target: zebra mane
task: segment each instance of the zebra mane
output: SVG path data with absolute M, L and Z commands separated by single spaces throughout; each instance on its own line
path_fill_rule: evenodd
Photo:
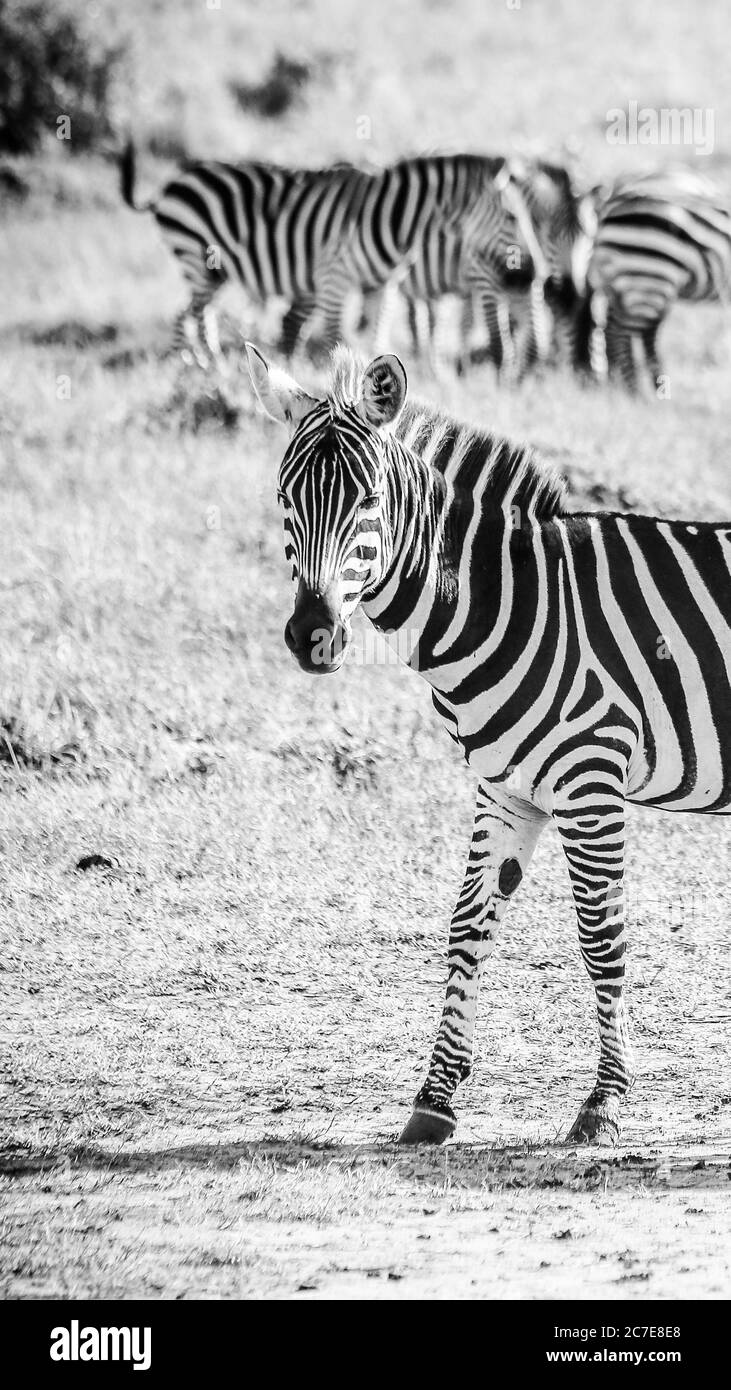
M 408 399 L 392 431 L 396 440 L 419 456 L 427 466 L 449 478 L 453 486 L 472 492 L 477 492 L 497 510 L 517 506 L 526 519 L 546 520 L 565 513 L 567 496 L 566 484 L 556 471 L 542 461 L 530 446 L 512 442 L 470 423 L 458 420 L 429 403 Z M 365 361 L 341 345 L 332 353 L 332 376 L 327 395 L 334 416 L 355 405 L 360 400 Z
M 339 414 L 356 405 L 361 398 L 363 378 L 367 363 L 365 359 L 352 351 L 342 343 L 333 349 L 330 362 L 331 376 L 327 392 L 327 399 L 333 415 Z

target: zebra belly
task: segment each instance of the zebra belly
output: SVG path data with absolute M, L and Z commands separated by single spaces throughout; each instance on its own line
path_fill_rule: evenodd
M 568 768 L 590 768 L 597 757 L 602 760 L 603 739 L 616 737 L 628 743 L 626 798 L 634 803 L 670 810 L 713 813 L 731 813 L 731 696 L 721 713 L 704 688 L 702 694 L 690 681 L 687 688 L 690 719 L 684 732 L 665 705 L 656 701 L 643 739 L 628 735 L 629 726 L 642 727 L 639 709 L 622 701 L 616 686 L 610 691 L 620 716 L 615 729 L 611 713 L 586 729 L 586 739 L 577 746 L 574 742 L 576 727 L 561 721 L 526 752 L 525 729 L 508 731 L 504 736 L 476 747 L 460 737 L 457 711 L 440 695 L 434 695 L 434 704 L 451 737 L 460 745 L 469 767 L 481 778 L 502 785 L 550 815 L 553 811 L 553 787 Z
M 684 786 L 668 790 L 666 772 L 662 762 L 662 748 L 658 766 L 641 787 L 635 787 L 631 782 L 628 788 L 628 799 L 638 805 L 645 805 L 667 810 L 727 814 L 731 812 L 731 785 L 719 753 L 717 731 L 708 730 L 709 737 L 696 747 L 684 760 Z M 727 751 L 731 746 L 727 729 L 726 734 Z
M 638 750 L 636 757 L 630 759 L 630 772 L 627 788 L 627 800 L 635 804 L 669 810 L 704 813 L 731 814 L 731 786 L 720 784 L 718 761 L 710 750 L 705 754 L 701 751 L 689 777 L 690 786 L 679 795 L 677 787 L 669 788 L 666 769 L 661 765 L 648 777 L 647 757 L 643 750 Z M 548 815 L 553 811 L 553 789 L 550 781 L 538 782 L 538 760 L 531 757 L 523 762 L 513 762 L 514 750 L 503 740 L 496 744 L 471 750 L 465 757 L 470 768 L 482 779 L 504 785 L 518 796 L 530 801 Z M 587 748 L 577 751 L 574 765 L 589 767 L 597 749 L 588 743 Z

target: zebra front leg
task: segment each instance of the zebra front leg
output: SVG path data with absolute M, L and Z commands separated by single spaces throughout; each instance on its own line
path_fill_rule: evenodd
M 483 302 L 483 312 L 490 340 L 490 355 L 502 379 L 512 382 L 516 379 L 517 361 L 511 325 L 509 304 L 504 297 L 490 298 Z
M 625 799 L 614 783 L 602 786 L 601 776 L 589 777 L 591 787 L 582 792 L 580 783 L 573 786 L 571 801 L 563 794 L 560 808 L 554 808 L 554 817 L 566 856 L 578 922 L 581 954 L 596 992 L 600 1045 L 600 1056 L 596 1082 L 567 1137 L 567 1142 L 613 1144 L 618 1139 L 620 1102 L 633 1081 L 634 1068 L 624 994 L 625 958 L 625 906 L 623 885 L 625 833 Z
M 413 1112 L 400 1138 L 400 1143 L 441 1143 L 451 1135 L 457 1121 L 450 1104 L 457 1086 L 470 1075 L 477 999 L 481 972 L 496 943 L 499 925 L 510 898 L 519 885 L 543 826 L 548 818 L 528 804 L 509 797 L 487 782 L 478 785 L 474 827 L 463 884 L 451 921 L 445 1004 L 426 1080 L 416 1097 Z
M 552 332 L 552 317 L 546 302 L 544 283 L 535 276 L 530 286 L 529 312 L 524 326 L 516 355 L 517 359 L 517 379 L 521 381 L 528 371 L 537 363 L 541 365 L 547 361 L 550 355 Z

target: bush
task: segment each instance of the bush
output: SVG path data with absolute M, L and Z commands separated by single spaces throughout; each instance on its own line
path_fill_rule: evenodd
M 277 52 L 268 73 L 260 83 L 249 84 L 233 81 L 229 83 L 229 89 L 234 99 L 243 111 L 251 111 L 263 117 L 275 118 L 285 113 L 300 97 L 303 89 L 310 77 L 310 68 L 305 64 L 291 59 Z
M 47 0 L 0 0 L 0 152 L 15 155 L 33 153 L 49 133 L 68 140 L 68 147 L 75 152 L 87 150 L 104 142 L 112 132 L 111 91 L 124 52 L 122 44 L 111 45 L 62 3 L 47 4 Z M 58 118 L 66 118 L 66 126 Z

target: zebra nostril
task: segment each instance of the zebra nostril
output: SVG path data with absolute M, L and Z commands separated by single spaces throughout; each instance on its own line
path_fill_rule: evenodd
M 284 631 L 284 638 L 286 646 L 290 651 L 295 652 L 298 648 L 298 643 L 296 635 L 292 626 L 291 620 L 289 620 L 286 625 Z

